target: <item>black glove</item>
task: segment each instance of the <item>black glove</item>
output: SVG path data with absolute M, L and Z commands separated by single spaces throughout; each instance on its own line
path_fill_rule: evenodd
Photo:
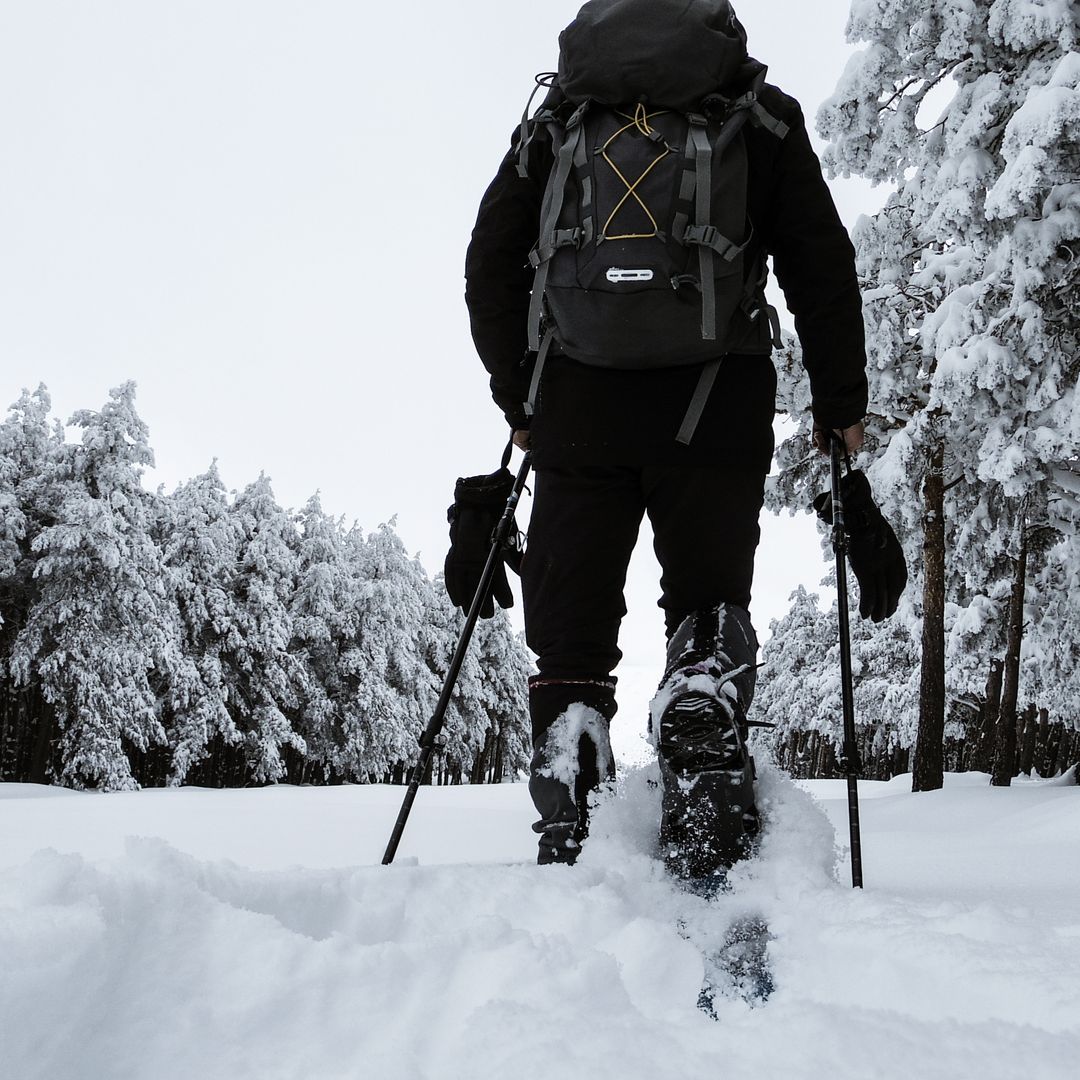
M 467 612 L 482 578 L 484 568 L 494 540 L 494 534 L 514 485 L 514 476 L 505 467 L 491 474 L 458 479 L 455 487 L 454 502 L 448 511 L 451 546 L 445 561 L 444 572 L 446 589 L 452 603 Z M 511 524 L 510 535 L 502 551 L 503 558 L 496 566 L 491 588 L 479 612 L 483 619 L 494 616 L 494 600 L 503 608 L 513 607 L 513 600 L 504 565 L 508 563 L 515 572 L 520 572 L 521 552 L 515 519 Z
M 907 582 L 907 570 L 901 546 L 893 530 L 874 502 L 868 479 L 861 470 L 852 470 L 840 480 L 844 517 L 844 531 L 848 538 L 848 558 L 860 588 L 860 615 L 877 623 L 889 617 L 895 612 Z M 831 526 L 833 522 L 831 491 L 824 491 L 814 499 L 813 506 L 819 518 Z

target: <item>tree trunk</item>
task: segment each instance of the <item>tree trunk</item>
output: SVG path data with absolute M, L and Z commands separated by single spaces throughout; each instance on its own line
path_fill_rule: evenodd
M 1016 731 L 1021 649 L 1023 640 L 1023 622 L 1027 561 L 1027 536 L 1022 519 L 1020 529 L 1020 545 L 1010 597 L 1002 696 L 991 782 L 995 786 L 1009 786 L 1016 771 Z
M 1040 777 L 1046 777 L 1047 752 L 1050 726 L 1049 721 L 1048 709 L 1043 708 L 1038 711 L 1039 718 L 1034 759 L 1034 767 Z
M 944 745 L 944 760 L 947 771 L 954 773 L 959 773 L 963 771 L 964 753 L 964 741 L 960 739 L 946 739 Z
M 991 659 L 985 690 L 985 698 L 982 709 L 980 727 L 970 759 L 970 767 L 973 771 L 990 772 L 992 767 L 998 718 L 1000 713 L 1003 674 L 1004 668 L 1003 662 L 995 657 Z
M 1056 764 L 1056 773 L 1064 773 L 1080 761 L 1080 737 L 1076 730 L 1063 730 L 1059 746 Z
M 484 784 L 490 770 L 496 741 L 494 727 L 489 725 L 485 733 L 483 745 L 476 759 L 470 778 L 471 784 Z
M 504 775 L 505 742 L 502 725 L 500 724 L 496 736 L 495 747 L 492 764 L 491 783 L 501 783 Z
M 0 724 L 3 734 L 0 740 L 0 781 L 24 782 L 28 780 L 33 747 L 33 725 L 28 718 L 27 699 L 29 690 L 16 688 L 10 678 L 3 681 L 3 718 Z
M 2 688 L 2 698 L 0 698 L 0 782 L 13 781 L 17 782 L 22 779 L 18 774 L 17 766 L 18 750 L 17 715 L 17 702 L 15 694 L 9 682 L 5 679 L 0 684 Z
M 939 440 L 933 445 L 923 486 L 923 572 L 924 576 L 920 684 L 919 717 L 913 774 L 912 790 L 917 792 L 940 789 L 943 785 L 943 742 L 946 704 L 945 691 L 945 533 L 944 510 L 944 443 Z
M 898 746 L 894 749 L 890 768 L 893 776 L 897 776 L 902 775 L 908 772 L 910 767 L 910 752 L 908 748 Z
M 38 691 L 27 695 L 32 704 L 29 715 L 37 721 L 35 726 L 32 721 L 31 727 L 36 727 L 29 776 L 30 783 L 45 784 L 49 782 L 49 770 L 56 731 L 55 709 L 42 696 Z
M 1030 777 L 1032 773 L 1034 760 L 1036 739 L 1038 728 L 1038 710 L 1034 704 L 1030 704 L 1024 711 L 1023 718 L 1023 736 L 1021 744 L 1020 767 L 1020 772 Z
M 1062 722 L 1056 721 L 1049 725 L 1041 772 L 1043 776 L 1049 778 L 1055 776 L 1057 771 L 1057 761 L 1064 731 L 1064 726 Z
M 840 775 L 836 754 L 831 742 L 827 739 L 822 739 L 819 745 L 815 769 L 817 779 L 830 779 Z
M 798 759 L 798 770 L 797 775 L 801 778 L 807 778 L 811 775 L 809 763 L 816 747 L 812 731 L 805 731 L 800 741 Z

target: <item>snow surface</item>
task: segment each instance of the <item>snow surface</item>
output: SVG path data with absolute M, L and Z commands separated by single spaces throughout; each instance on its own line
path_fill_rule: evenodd
M 760 858 L 735 875 L 734 890 L 711 904 L 673 889 L 650 854 L 658 808 L 654 766 L 631 770 L 596 812 L 594 833 L 576 868 L 533 866 L 532 810 L 525 785 L 422 790 L 394 868 L 377 865 L 403 791 L 381 787 L 178 790 L 92 795 L 21 785 L 0 785 L 0 1075 L 6 1078 L 299 1078 L 616 1077 L 623 1078 L 921 1078 L 1072 1077 L 1080 1054 L 1080 788 L 1035 781 L 993 790 L 982 775 L 949 776 L 945 791 L 912 796 L 909 778 L 861 784 L 866 890 L 854 892 L 839 839 L 848 835 L 842 782 L 793 783 L 766 769 L 761 782 L 768 823 Z M 763 912 L 774 936 L 769 949 L 778 990 L 764 1007 L 719 998 L 717 1023 L 694 1007 L 703 970 L 700 949 L 720 939 L 731 917 Z

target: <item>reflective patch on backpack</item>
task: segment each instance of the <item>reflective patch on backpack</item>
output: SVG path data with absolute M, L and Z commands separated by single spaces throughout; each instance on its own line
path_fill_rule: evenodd
M 654 277 L 653 269 L 628 269 L 613 267 L 607 270 L 606 275 L 607 280 L 614 284 L 630 282 L 645 282 L 652 281 Z

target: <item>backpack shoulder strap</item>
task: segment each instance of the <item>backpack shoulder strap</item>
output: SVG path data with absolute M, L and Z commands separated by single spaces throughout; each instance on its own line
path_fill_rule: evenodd
M 682 236 L 683 243 L 697 245 L 699 250 L 703 340 L 716 340 L 716 295 L 714 271 L 714 254 L 732 261 L 750 244 L 750 236 L 743 245 L 738 245 L 722 236 L 710 221 L 712 190 L 712 164 L 714 156 L 720 161 L 724 149 L 731 144 L 746 122 L 763 127 L 781 140 L 789 133 L 789 126 L 773 116 L 759 103 L 758 96 L 764 85 L 765 73 L 763 68 L 755 78 L 746 94 L 728 103 L 728 116 L 714 147 L 710 142 L 707 130 L 707 119 L 701 114 L 687 114 L 689 139 L 695 162 L 695 224 L 686 226 Z M 676 438 L 677 442 L 688 446 L 701 418 L 722 362 L 721 357 L 704 364 L 691 401 Z M 761 288 L 761 276 L 752 274 L 743 303 L 745 308 Z M 780 339 L 779 321 L 774 309 L 766 304 L 776 344 Z
M 763 128 L 782 141 L 788 135 L 790 128 L 788 124 L 771 113 L 759 100 L 764 87 L 768 68 L 762 67 L 753 78 L 744 94 L 734 99 L 725 99 L 720 96 L 730 112 L 745 111 L 752 126 Z
M 535 271 L 528 321 L 529 349 L 536 352 L 540 347 L 540 328 L 543 312 L 543 295 L 550 266 L 550 259 L 560 247 L 580 244 L 581 228 L 559 229 L 558 224 L 562 213 L 567 182 L 581 143 L 584 113 L 588 105 L 587 101 L 579 106 L 563 126 L 551 112 L 543 121 L 551 127 L 555 165 L 550 174 L 541 207 L 539 239 L 528 259 Z
M 714 145 L 709 139 L 706 115 L 697 113 L 687 113 L 689 139 L 694 151 L 695 169 L 695 223 L 685 228 L 681 242 L 698 246 L 702 297 L 702 340 L 716 340 L 717 330 L 714 256 L 718 255 L 728 261 L 734 261 L 746 247 L 749 240 L 740 245 L 722 235 L 711 222 L 713 161 L 721 162 L 724 150 L 732 143 L 747 120 L 748 114 L 747 107 L 729 113 Z
M 789 124 L 772 115 L 756 98 L 750 106 L 749 121 L 754 127 L 762 127 L 781 140 L 785 139 L 790 130 Z

